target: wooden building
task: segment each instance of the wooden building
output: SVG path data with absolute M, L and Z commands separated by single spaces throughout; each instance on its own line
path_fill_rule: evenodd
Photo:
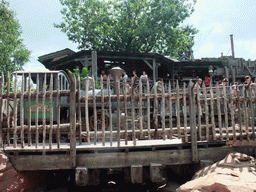
M 140 76 L 144 70 L 152 80 L 156 80 L 157 78 L 178 79 L 188 80 L 189 79 L 204 78 L 205 76 L 209 76 L 209 66 L 212 66 L 213 70 L 215 70 L 219 67 L 222 67 L 222 62 L 218 61 L 203 61 L 199 60 L 191 61 L 181 61 L 163 56 L 159 54 L 153 53 L 126 52 L 114 51 L 97 51 L 84 50 L 77 52 L 75 52 L 67 48 L 66 49 L 44 55 L 39 57 L 39 61 L 49 70 L 62 70 L 78 68 L 80 69 L 84 67 L 91 69 L 93 74 L 97 73 L 99 75 L 103 71 L 107 72 L 112 68 L 117 66 L 125 70 L 130 78 L 132 75 L 132 71 L 136 71 L 137 75 Z

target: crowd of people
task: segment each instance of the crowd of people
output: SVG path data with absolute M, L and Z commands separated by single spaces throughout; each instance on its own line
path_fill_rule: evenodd
M 149 78 L 146 72 L 147 71 L 143 71 L 139 78 L 135 70 L 132 72 L 132 76 L 130 79 L 125 71 L 124 70 L 121 79 L 123 80 L 127 79 L 125 80 L 131 79 L 130 85 L 128 81 L 127 80 L 126 88 L 126 92 L 129 93 L 131 92 L 132 86 L 134 92 L 138 91 L 138 85 L 135 83 L 140 79 L 142 80 L 142 82 L 146 82 Z M 253 82 L 251 76 L 245 76 L 245 80 L 243 83 L 235 82 L 232 85 L 229 81 L 228 78 L 224 78 L 221 82 L 219 82 L 212 84 L 213 86 L 217 84 L 219 84 L 220 87 L 226 86 L 230 86 L 231 89 L 230 89 L 233 94 L 234 92 L 235 96 L 237 92 L 237 88 L 242 85 L 249 85 L 253 84 L 256 88 L 256 77 Z M 205 76 L 204 80 L 200 78 L 194 81 L 194 85 L 193 86 L 195 89 L 200 88 L 202 88 L 203 83 L 206 87 L 209 87 L 212 82 L 211 81 L 210 77 Z M 158 79 L 152 87 L 151 91 L 153 92 L 156 87 L 157 91 L 157 92 L 161 92 L 163 87 L 163 83 L 161 79 Z M 105 78 L 107 76 L 104 70 L 101 75 L 101 76 Z M 133 86 L 132 84 L 133 82 Z

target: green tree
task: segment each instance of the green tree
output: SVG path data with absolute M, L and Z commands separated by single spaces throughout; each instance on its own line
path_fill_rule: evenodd
M 193 26 L 186 25 L 182 25 L 183 21 L 193 13 L 193 3 L 189 3 L 188 0 L 114 0 L 110 1 L 106 0 L 59 0 L 64 7 L 61 11 L 64 21 L 59 24 L 54 24 L 55 27 L 60 28 L 62 32 L 66 33 L 69 39 L 79 45 L 78 49 L 110 50 L 119 51 L 128 51 L 153 52 L 176 57 L 178 51 L 187 50 L 192 43 L 189 36 L 198 32 Z
M 20 38 L 21 34 L 21 28 L 16 18 L 15 17 L 14 11 L 10 10 L 9 7 L 9 3 L 4 0 L 0 0 L 0 72 L 4 72 L 6 78 L 6 75 L 7 71 L 12 72 L 18 70 L 23 70 L 23 68 L 22 68 L 25 63 L 29 61 L 29 56 L 30 58 L 31 51 L 28 50 L 23 43 L 23 40 Z

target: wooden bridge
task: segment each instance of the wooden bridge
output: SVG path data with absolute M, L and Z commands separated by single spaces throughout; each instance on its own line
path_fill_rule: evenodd
M 229 152 L 236 151 L 254 155 L 255 151 L 255 111 L 256 107 L 255 90 L 255 85 L 239 85 L 236 90 L 229 86 L 213 86 L 194 89 L 192 83 L 179 85 L 178 82 L 174 85 L 169 82 L 163 84 L 162 88 L 156 84 L 151 86 L 148 81 L 144 82 L 140 80 L 131 83 L 131 87 L 128 91 L 126 80 L 117 81 L 100 79 L 100 89 L 95 88 L 96 81 L 85 81 L 85 87 L 81 87 L 80 78 L 69 74 L 70 85 L 64 87 L 62 82 L 69 82 L 53 72 L 42 72 L 40 73 L 23 73 L 21 79 L 22 85 L 18 88 L 18 73 L 14 73 L 14 84 L 12 88 L 9 76 L 6 83 L 2 77 L 0 92 L 1 146 L 16 169 L 20 171 L 27 170 L 41 170 L 78 169 L 85 167 L 89 169 L 112 168 L 130 168 L 132 181 L 139 182 L 134 175 L 145 166 L 150 166 L 152 172 L 162 166 L 196 163 L 206 159 L 217 161 L 225 157 Z M 156 181 L 160 179 L 156 176 L 152 176 L 152 180 Z M 35 86 L 34 90 L 31 84 L 34 77 Z M 114 83 L 115 90 L 110 86 Z

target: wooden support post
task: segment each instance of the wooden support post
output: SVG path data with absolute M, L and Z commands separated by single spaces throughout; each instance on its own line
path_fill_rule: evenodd
M 80 166 L 76 168 L 75 177 L 76 185 L 79 186 L 86 186 L 88 184 L 89 176 L 88 168 L 85 166 Z
M 152 163 L 150 163 L 150 180 L 153 182 L 162 182 L 163 180 L 163 168 L 162 164 Z
M 73 73 L 72 77 L 70 74 L 69 76 L 71 81 L 70 98 L 70 162 L 71 166 L 75 168 L 76 166 L 76 83 L 75 76 Z
M 0 90 L 0 122 L 4 122 L 3 121 L 3 115 L 2 111 L 3 107 L 3 101 L 2 97 L 3 93 L 4 81 L 4 76 L 3 71 L 1 75 Z M 2 149 L 3 145 L 3 137 L 2 130 L 3 126 L 2 128 L 2 123 L 0 125 L 0 146 Z
M 131 180 L 132 184 L 141 184 L 143 180 L 143 166 L 140 164 L 136 165 L 131 165 Z
M 97 81 L 97 75 L 98 77 L 97 72 L 97 51 L 93 51 L 91 52 L 91 56 L 92 62 L 91 60 L 92 64 L 92 74 L 95 78 L 95 81 Z
M 197 141 L 197 137 L 196 122 L 195 105 L 195 97 L 194 93 L 193 84 L 191 80 L 188 87 L 189 99 L 189 108 L 190 120 L 191 136 L 192 154 L 192 161 L 194 162 L 198 162 L 198 158 Z

